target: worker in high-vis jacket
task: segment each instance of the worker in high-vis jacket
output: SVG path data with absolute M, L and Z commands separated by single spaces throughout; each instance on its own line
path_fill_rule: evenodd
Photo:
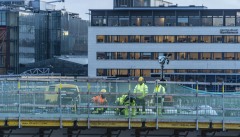
M 122 95 L 122 96 L 116 99 L 115 103 L 119 106 L 124 106 L 127 108 L 118 108 L 116 109 L 116 113 L 122 115 L 129 116 L 130 113 L 131 115 L 134 116 L 136 115 L 136 108 L 133 107 L 136 106 L 135 97 L 130 95 L 131 96 L 127 95 Z M 128 107 L 131 106 L 130 108 Z
M 95 104 L 93 105 L 102 106 L 107 104 L 107 100 L 104 94 L 105 92 L 106 94 L 106 89 L 102 89 L 100 92 L 100 94 L 92 98 L 92 102 Z M 94 111 L 93 109 L 92 114 L 100 114 L 104 113 L 107 109 L 107 108 L 96 107 L 98 108 L 94 108 Z
M 164 86 L 160 84 L 160 80 L 156 80 L 155 82 L 155 86 L 153 94 L 154 93 L 155 93 L 154 97 L 155 107 L 156 105 L 158 110 L 155 111 L 158 111 L 159 116 L 160 115 L 162 114 L 162 110 L 164 99 L 164 95 L 166 94 L 166 90 Z
M 134 91 L 135 95 L 136 93 L 136 102 L 137 106 L 142 106 L 142 114 L 143 114 L 147 113 L 145 111 L 145 99 L 148 93 L 148 86 L 144 83 L 144 79 L 143 77 L 139 77 L 138 82 L 139 83 L 135 86 Z M 137 109 L 137 112 L 140 113 L 139 109 Z

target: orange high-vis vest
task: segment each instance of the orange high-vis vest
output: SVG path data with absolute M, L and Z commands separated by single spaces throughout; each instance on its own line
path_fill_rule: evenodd
M 99 104 L 104 104 L 106 101 L 107 100 L 103 98 L 99 95 L 94 97 L 93 96 L 92 100 L 94 103 Z

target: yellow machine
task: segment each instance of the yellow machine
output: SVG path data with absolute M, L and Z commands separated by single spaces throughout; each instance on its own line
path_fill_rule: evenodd
M 44 95 L 44 98 L 47 104 L 58 103 L 59 103 L 60 99 L 60 96 L 61 94 L 62 104 L 68 104 L 74 101 L 80 101 L 80 95 L 79 93 L 80 91 L 77 85 L 71 84 L 54 84 L 56 85 L 51 85 L 47 87 L 46 92 Z

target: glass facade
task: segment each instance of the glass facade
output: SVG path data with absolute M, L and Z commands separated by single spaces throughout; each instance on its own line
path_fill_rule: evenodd
M 151 0 L 114 0 L 114 7 L 150 7 L 151 5 Z
M 48 18 L 48 14 L 45 12 L 40 12 L 37 14 L 35 14 L 35 54 L 35 60 L 36 62 L 44 60 L 48 58 L 48 22 L 47 24 Z
M 230 35 L 232 36 L 224 35 L 214 35 L 208 36 L 202 35 L 177 35 L 173 36 L 169 35 L 97 35 L 96 37 L 97 43 L 197 43 L 195 44 L 200 43 L 240 43 L 240 36 L 236 35 Z
M 174 60 L 239 60 L 240 58 L 240 53 L 236 52 L 173 52 L 171 58 L 169 59 Z M 166 53 L 150 52 L 97 52 L 96 55 L 96 59 L 99 60 L 157 60 L 159 55 L 163 55 Z
M 6 55 L 5 66 L 3 69 L 2 74 L 16 74 L 18 71 L 19 54 L 18 43 L 19 36 L 18 19 L 18 12 L 7 11 L 3 11 L 3 13 L 1 17 L 5 19 L 6 21 L 6 26 L 2 26 L 6 28 L 5 32 L 6 31 L 7 31 L 5 35 L 7 36 L 4 38 L 6 42 L 6 51 L 5 51 L 2 53 L 6 52 Z M 3 15 L 5 12 L 6 16 Z M 3 45 L 5 45 L 4 43 Z
M 87 48 L 88 42 L 88 30 L 89 22 L 82 19 L 75 15 L 68 14 L 67 16 L 63 16 L 61 19 L 66 21 L 62 21 L 62 34 L 63 34 L 61 42 L 61 55 L 87 55 L 88 46 Z
M 15 25 L 19 27 L 19 34 L 17 31 L 17 43 L 19 40 L 19 51 L 19 55 L 20 56 L 16 55 L 16 61 L 17 67 L 19 64 L 20 70 L 14 73 L 20 73 L 26 70 L 28 68 L 24 68 L 30 63 L 34 63 L 47 60 L 53 58 L 54 56 L 67 55 L 87 55 L 87 27 L 89 22 L 81 20 L 80 18 L 75 15 L 69 13 L 65 11 L 50 11 L 52 12 L 44 11 L 40 11 L 36 13 L 25 11 L 18 12 L 18 17 L 15 17 L 16 19 L 19 18 L 19 21 L 15 21 L 16 23 L 20 23 Z M 41 67 L 48 67 L 47 65 Z
M 183 10 L 177 9 L 176 10 L 172 10 L 168 12 L 163 10 L 148 10 L 144 12 L 136 10 L 127 10 L 117 11 L 120 16 L 114 16 L 116 11 L 108 11 L 104 12 L 100 10 L 95 11 L 91 11 L 92 16 L 91 20 L 92 20 L 91 26 L 240 26 L 240 11 L 234 10 L 236 11 L 220 10 L 204 10 L 196 9 L 191 11 L 187 10 Z M 143 4 L 145 2 L 140 2 L 142 4 L 136 4 L 139 5 Z
M 19 61 L 20 67 L 21 67 L 29 63 L 34 63 L 35 61 L 35 14 L 31 12 L 19 12 Z

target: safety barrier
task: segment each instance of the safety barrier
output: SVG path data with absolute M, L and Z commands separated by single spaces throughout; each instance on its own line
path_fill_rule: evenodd
M 34 77 L 24 77 L 20 78 L 5 78 L 0 80 L 0 126 L 21 127 L 37 127 L 41 126 L 52 127 L 60 127 L 77 126 L 90 128 L 91 127 L 114 127 L 135 128 L 139 127 L 156 128 L 170 128 L 211 129 L 240 129 L 240 92 L 228 91 L 228 87 L 238 87 L 240 84 L 236 83 L 216 83 L 194 82 L 160 82 L 166 89 L 166 94 L 157 93 L 153 93 L 155 85 L 155 81 L 146 81 L 148 88 L 148 93 L 145 98 L 145 111 L 143 111 L 143 105 L 139 105 L 136 98 L 139 94 L 132 93 L 138 81 L 124 80 L 110 80 L 99 78 L 89 79 L 91 78 L 70 78 L 54 77 L 50 78 Z M 92 101 L 92 97 L 102 94 L 106 97 L 107 103 L 103 104 L 96 104 Z M 208 92 L 205 87 L 210 85 L 218 87 L 219 92 Z M 119 103 L 119 99 L 125 95 L 125 103 Z M 106 89 L 107 92 L 100 92 L 101 89 Z M 96 112 L 96 110 L 104 110 L 101 112 Z

